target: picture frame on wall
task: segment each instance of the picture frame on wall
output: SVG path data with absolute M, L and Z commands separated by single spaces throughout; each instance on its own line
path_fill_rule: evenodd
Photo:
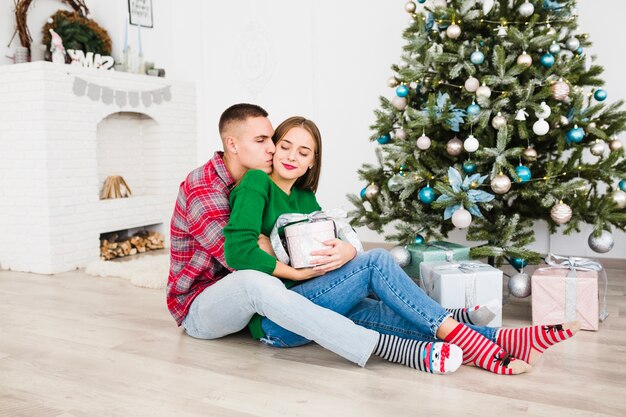
M 132 25 L 140 26 L 149 28 L 153 28 L 153 23 L 152 0 L 128 0 L 129 19 L 129 23 Z

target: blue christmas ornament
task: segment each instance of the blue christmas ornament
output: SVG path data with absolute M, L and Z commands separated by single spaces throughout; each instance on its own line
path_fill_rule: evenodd
M 597 89 L 594 94 L 594 98 L 598 101 L 604 101 L 607 97 L 607 93 L 606 91 L 602 89 Z
M 576 51 L 576 52 L 578 55 L 582 55 L 584 52 L 584 50 L 582 46 L 580 47 L 578 47 Z
M 485 59 L 485 58 L 484 54 L 480 51 L 475 51 L 471 54 L 470 59 L 470 61 L 475 65 L 479 65 L 483 63 Z
M 550 53 L 546 53 L 541 56 L 540 61 L 542 65 L 546 68 L 550 68 L 554 65 L 555 61 L 555 56 Z
M 467 108 L 467 114 L 470 115 L 474 116 L 479 114 L 481 110 L 481 108 L 478 104 L 474 103 L 471 103 Z
M 465 161 L 463 164 L 463 171 L 467 174 L 473 174 L 476 170 L 476 165 L 474 162 L 470 161 Z
M 409 92 L 409 88 L 408 87 L 404 85 L 401 85 L 396 88 L 396 92 L 397 96 L 401 97 L 405 97 L 407 96 Z
M 516 173 L 519 178 L 518 182 L 524 183 L 529 181 L 532 177 L 532 176 L 531 172 L 529 168 L 523 165 L 520 165 L 515 168 Z
M 625 191 L 626 191 L 626 180 L 622 180 L 619 182 L 619 186 L 620 190 Z
M 360 191 L 360 195 L 361 199 L 365 199 L 366 197 L 366 189 L 365 187 Z
M 436 196 L 435 191 L 432 187 L 428 186 L 426 186 L 419 191 L 419 195 L 418 196 L 420 201 L 426 204 L 430 204 L 434 201 L 435 201 Z
M 519 271 L 524 267 L 528 265 L 528 263 L 525 259 L 519 258 L 510 258 L 509 262 L 515 269 Z
M 385 134 L 385 135 L 379 137 L 377 140 L 379 144 L 386 144 L 390 142 L 391 140 L 391 138 L 389 134 Z
M 426 0 L 417 0 L 418 2 L 418 3 L 422 4 L 426 2 Z
M 577 126 L 575 126 L 575 127 L 568 131 L 566 135 L 566 140 L 569 142 L 579 143 L 583 140 L 586 134 L 584 130 L 581 128 Z
M 414 242 L 415 245 L 423 245 L 425 242 L 425 238 L 421 235 L 417 234 L 419 235 L 416 235 Z
M 560 53 L 561 49 L 560 45 L 556 43 L 552 43 L 549 48 L 549 52 L 554 55 Z

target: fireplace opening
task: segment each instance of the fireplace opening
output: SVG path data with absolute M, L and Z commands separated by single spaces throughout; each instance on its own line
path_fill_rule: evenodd
M 157 224 L 143 227 L 114 231 L 100 234 L 100 258 L 103 260 L 111 260 L 117 258 L 135 255 L 149 251 L 155 250 L 164 249 L 164 235 L 157 230 L 163 224 Z

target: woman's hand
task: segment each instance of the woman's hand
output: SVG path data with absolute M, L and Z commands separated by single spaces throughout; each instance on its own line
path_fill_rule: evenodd
M 317 277 L 322 275 L 326 272 L 324 271 L 317 270 L 314 268 L 300 268 L 302 269 L 298 269 L 294 270 L 297 271 L 295 277 L 291 280 L 300 281 L 309 280 L 309 279 Z
M 308 268 L 296 269 L 279 261 L 278 261 L 272 275 L 280 278 L 284 278 L 296 281 L 302 281 L 317 277 L 323 275 L 325 271 L 314 270 L 314 268 Z
M 316 266 L 312 269 L 325 273 L 339 268 L 354 258 L 357 252 L 355 247 L 350 244 L 339 239 L 333 239 L 323 242 L 328 248 L 327 249 L 312 251 L 311 255 L 320 257 L 314 259 Z

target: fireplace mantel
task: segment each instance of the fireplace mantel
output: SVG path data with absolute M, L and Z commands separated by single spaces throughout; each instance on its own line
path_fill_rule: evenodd
M 0 268 L 48 274 L 72 270 L 99 258 L 99 237 L 101 233 L 163 223 L 162 231 L 166 235 L 179 184 L 196 164 L 196 101 L 194 84 L 167 79 L 42 62 L 0 66 Z M 102 160 L 111 160 L 119 157 L 116 167 L 123 169 L 132 177 L 132 166 L 136 164 L 144 172 L 139 191 L 127 199 L 99 200 L 103 174 L 109 166 L 102 167 Z M 138 147 L 136 134 L 128 132 L 125 126 L 144 123 L 150 121 L 149 128 L 139 130 L 146 144 Z M 119 152 L 110 146 L 105 156 L 104 151 L 114 138 L 120 143 Z M 125 103 L 114 101 L 120 93 L 128 97 Z M 128 101 L 131 94 L 140 101 Z M 107 99 L 101 95 L 106 90 Z M 137 162 L 145 157 L 147 162 Z

